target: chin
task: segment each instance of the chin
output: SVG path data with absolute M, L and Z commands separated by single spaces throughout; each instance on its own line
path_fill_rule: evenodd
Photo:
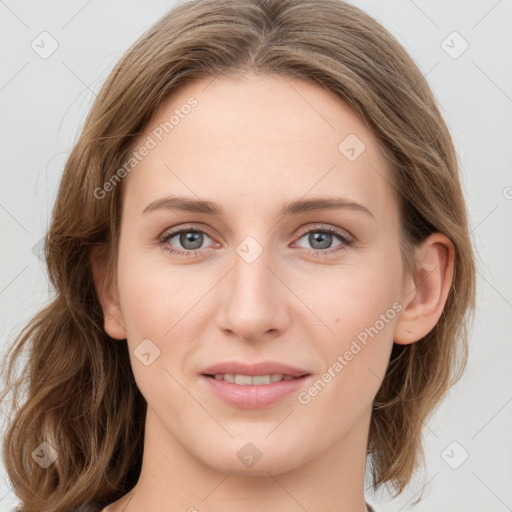
M 225 443 L 219 441 L 215 443 L 216 449 L 212 450 L 211 442 L 204 448 L 208 451 L 196 453 L 196 457 L 213 470 L 224 473 L 229 473 L 240 476 L 261 477 L 288 472 L 293 470 L 300 466 L 307 458 L 305 453 L 300 452 L 296 445 L 282 443 L 276 439 L 271 441 L 271 437 L 264 439 L 268 432 L 261 436 L 262 441 L 255 440 L 251 441 L 252 436 L 245 436 L 241 439 L 236 437 Z M 198 445 L 194 443 L 196 450 Z

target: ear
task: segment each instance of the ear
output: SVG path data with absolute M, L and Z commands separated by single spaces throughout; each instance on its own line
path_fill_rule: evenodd
M 394 342 L 398 344 L 409 344 L 419 340 L 428 334 L 436 325 L 443 311 L 452 282 L 454 265 L 454 250 L 453 245 L 449 238 L 440 233 L 433 233 L 419 245 L 416 251 L 416 259 L 418 263 L 418 271 L 415 276 L 408 275 L 406 280 L 401 303 L 403 308 L 395 325 Z
M 92 270 L 95 290 L 103 311 L 104 321 L 104 328 L 107 334 L 112 338 L 122 340 L 127 338 L 126 333 L 125 324 L 120 306 L 119 305 L 117 288 L 113 282 L 107 278 L 107 252 L 103 244 L 97 244 L 93 246 L 90 255 L 90 262 Z

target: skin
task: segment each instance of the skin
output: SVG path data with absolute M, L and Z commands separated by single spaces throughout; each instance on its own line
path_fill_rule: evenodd
M 388 182 L 391 171 L 370 130 L 345 103 L 324 88 L 296 79 L 253 74 L 196 81 L 162 104 L 140 141 L 192 96 L 199 102 L 123 181 L 123 201 L 117 279 L 108 280 L 99 246 L 91 254 L 96 288 L 104 311 L 106 332 L 120 343 L 128 343 L 135 381 L 148 403 L 142 472 L 134 490 L 103 510 L 109 512 L 146 510 L 275 512 L 313 510 L 329 512 L 363 512 L 366 451 L 373 400 L 385 375 L 393 343 L 411 344 L 429 333 L 442 314 L 453 273 L 453 246 L 445 236 L 436 232 L 415 250 L 420 267 L 416 276 L 405 273 L 400 253 L 398 206 Z M 227 405 L 211 394 L 198 375 L 206 366 L 226 360 L 275 360 L 307 369 L 314 382 L 348 350 L 358 334 L 374 324 L 396 302 L 402 308 L 308 404 L 300 404 L 295 393 L 267 408 L 252 410 Z M 279 212 L 285 202 L 316 197 L 342 197 L 366 206 L 374 216 L 352 209 L 307 212 L 282 217 Z M 172 194 L 216 202 L 225 210 L 222 216 L 163 209 L 144 215 L 140 213 L 149 203 Z M 160 245 L 159 238 L 171 229 L 188 225 L 208 231 L 195 257 L 165 253 L 165 244 L 185 253 L 190 247 L 177 236 Z M 301 227 L 323 233 L 320 224 L 351 233 L 353 240 L 348 246 L 334 236 L 326 247 L 300 231 Z M 337 147 L 351 133 L 365 143 L 365 150 L 352 162 Z M 161 353 L 149 366 L 143 365 L 133 352 L 148 337 Z M 264 251 L 250 264 L 235 249 L 250 235 Z M 236 453 L 249 441 L 263 454 L 251 468 L 241 463 Z M 318 254 L 343 245 L 343 250 L 326 255 Z

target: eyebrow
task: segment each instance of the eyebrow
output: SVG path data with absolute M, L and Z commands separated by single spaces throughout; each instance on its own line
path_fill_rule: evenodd
M 280 211 L 281 216 L 291 215 L 295 215 L 306 212 L 314 211 L 344 209 L 348 209 L 365 213 L 375 219 L 371 211 L 362 204 L 342 198 L 313 198 L 311 199 L 295 201 L 285 204 Z M 222 208 L 214 202 L 178 196 L 169 196 L 152 202 L 143 209 L 142 214 L 146 215 L 156 210 L 167 209 L 221 216 L 223 212 Z

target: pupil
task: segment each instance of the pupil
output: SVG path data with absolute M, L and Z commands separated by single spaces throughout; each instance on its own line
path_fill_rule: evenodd
M 184 248 L 188 249 L 193 250 L 200 248 L 202 244 L 202 233 L 190 231 L 181 234 L 180 238 L 180 242 Z
M 331 242 L 332 236 L 331 234 L 327 233 L 311 233 L 309 237 L 309 241 L 313 248 L 320 249 L 324 249 L 329 247 Z M 320 246 L 315 246 L 315 245 L 318 241 L 320 242 Z

